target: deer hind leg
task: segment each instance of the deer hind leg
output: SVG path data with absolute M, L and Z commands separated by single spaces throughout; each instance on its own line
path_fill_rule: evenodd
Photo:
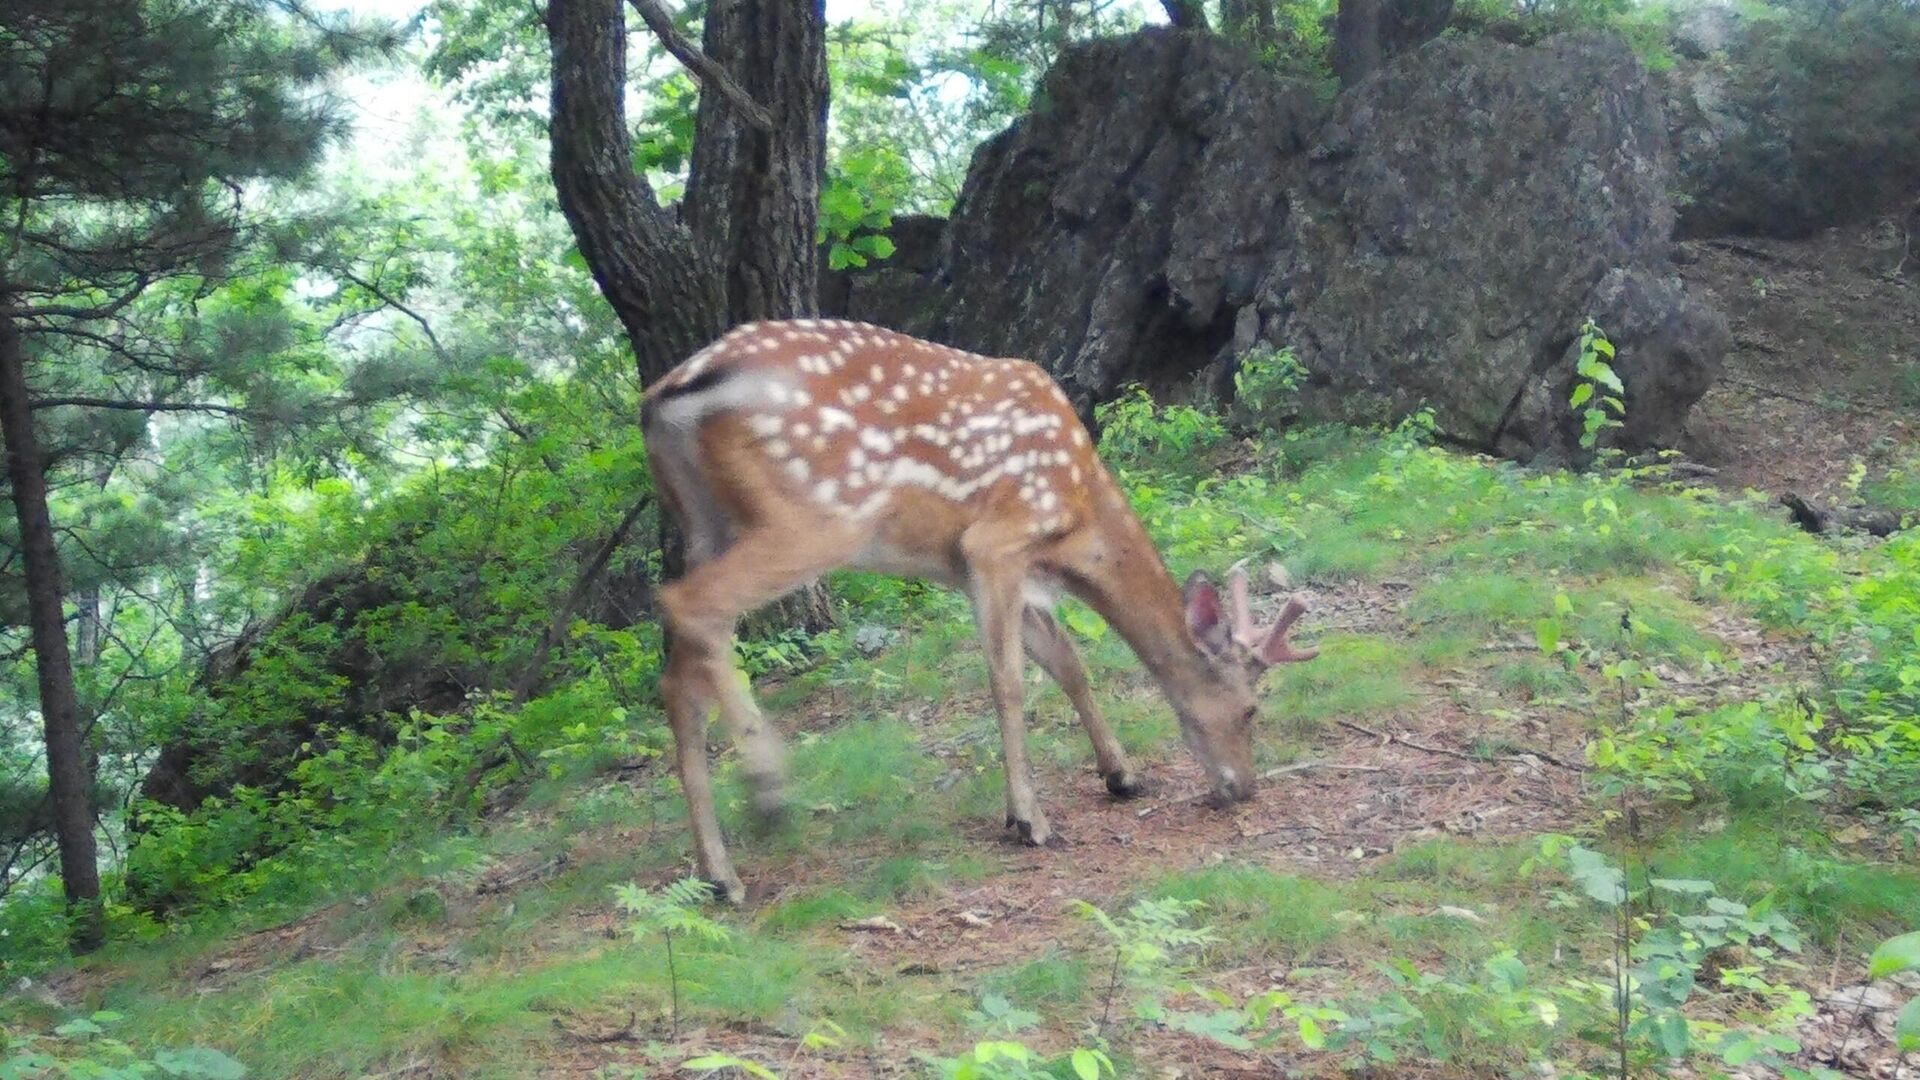
M 1050 612 L 1029 602 L 1022 617 L 1022 634 L 1026 651 L 1063 690 L 1091 741 L 1098 769 L 1111 793 L 1119 798 L 1131 798 L 1143 793 L 1143 784 L 1121 745 L 1104 719 L 1093 697 L 1083 662 L 1071 639 Z
M 1026 751 L 1021 620 L 1025 604 L 1023 596 L 1024 562 L 1018 541 L 986 523 L 970 527 L 960 541 L 967 567 L 967 587 L 989 669 L 989 681 L 1001 731 L 1006 782 L 1007 827 L 1017 828 L 1022 841 L 1035 846 L 1046 844 L 1052 830 L 1039 804 Z
M 724 551 L 661 590 L 660 605 L 671 648 L 661 685 L 676 745 L 676 762 L 688 806 L 699 872 L 735 904 L 744 899 L 744 889 L 726 851 L 714 809 L 706 752 L 705 727 L 708 710 L 717 705 L 738 743 L 758 811 L 776 811 L 783 799 L 785 752 L 777 734 L 764 719 L 732 660 L 732 638 L 738 619 L 842 563 L 858 546 L 854 539 L 816 528 L 808 531 L 814 542 L 795 545 L 791 529 L 759 528 L 742 534 Z

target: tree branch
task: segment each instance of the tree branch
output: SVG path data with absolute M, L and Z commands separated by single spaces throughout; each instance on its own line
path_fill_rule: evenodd
M 444 363 L 450 362 L 449 354 L 438 338 L 427 319 L 405 304 L 395 298 L 376 284 L 350 271 L 342 270 L 341 275 L 349 282 L 363 289 L 382 302 L 411 320 L 422 330 L 439 359 Z
M 762 132 L 771 132 L 775 126 L 771 114 L 732 79 L 723 67 L 680 34 L 668 14 L 656 0 L 628 0 L 643 21 L 660 40 L 665 49 L 692 72 L 704 88 L 717 91 L 750 125 Z
M 76 396 L 33 399 L 29 406 L 35 410 L 68 406 L 97 408 L 122 411 L 159 412 L 202 412 L 241 417 L 250 415 L 244 408 L 205 402 L 178 402 L 123 400 Z

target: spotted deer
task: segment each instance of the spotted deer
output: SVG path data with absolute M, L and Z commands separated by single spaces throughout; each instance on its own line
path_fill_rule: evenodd
M 1235 568 L 1225 600 L 1202 572 L 1177 585 L 1059 386 L 1034 363 L 969 354 L 870 325 L 833 320 L 802 319 L 741 325 L 658 380 L 643 397 L 642 423 L 656 488 L 685 535 L 687 571 L 658 595 L 670 653 L 661 681 L 701 874 L 734 903 L 745 897 L 715 818 L 706 752 L 706 715 L 716 707 L 733 733 L 758 813 L 776 817 L 783 806 L 785 751 L 734 665 L 731 641 L 739 618 L 839 567 L 931 580 L 966 592 L 985 651 L 1003 748 L 1007 824 L 1028 844 L 1044 845 L 1051 831 L 1035 793 L 1024 741 L 1022 647 L 1063 690 L 1090 738 L 1099 772 L 1113 796 L 1139 794 L 1142 780 L 1096 706 L 1081 659 L 1051 611 L 1063 591 L 1084 601 L 1123 637 L 1170 700 L 1185 738 L 1222 804 L 1249 798 L 1254 788 L 1253 741 L 1256 681 L 1271 664 L 1312 659 L 1317 650 L 1291 646 L 1287 633 L 1306 605 L 1291 596 L 1272 627 L 1257 629 L 1250 613 L 1246 574 Z

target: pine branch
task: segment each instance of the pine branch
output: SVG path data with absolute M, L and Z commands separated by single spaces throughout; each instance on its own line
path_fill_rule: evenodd
M 680 34 L 669 15 L 656 0 L 628 0 L 643 21 L 660 40 L 665 49 L 690 70 L 705 88 L 715 90 L 752 126 L 762 132 L 771 132 L 775 126 L 771 114 L 729 76 L 724 68 Z
M 60 407 L 87 407 L 122 411 L 157 412 L 201 412 L 243 417 L 251 415 L 245 408 L 207 402 L 176 402 L 141 400 L 124 400 L 78 396 L 33 399 L 29 406 L 36 410 Z

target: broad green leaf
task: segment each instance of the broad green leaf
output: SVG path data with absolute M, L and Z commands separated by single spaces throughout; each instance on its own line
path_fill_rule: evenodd
M 1712 882 L 1694 879 L 1677 879 L 1655 878 L 1650 880 L 1653 887 L 1667 891 L 1689 895 L 1710 895 L 1716 890 Z
M 1327 1043 L 1324 1032 L 1316 1020 L 1309 1016 L 1302 1014 L 1298 1019 L 1298 1028 L 1301 1041 L 1307 1048 L 1315 1050 L 1323 1049 Z
M 197 1080 L 241 1080 L 248 1074 L 245 1066 L 220 1051 L 208 1047 L 195 1046 L 179 1049 L 161 1049 L 154 1054 L 153 1063 L 168 1076 Z
M 1505 994 L 1515 993 L 1525 987 L 1527 979 L 1526 965 L 1513 953 L 1507 952 L 1488 959 L 1484 965 L 1493 988 L 1497 992 Z
M 64 1039 L 79 1039 L 104 1034 L 104 1029 L 98 1024 L 89 1019 L 79 1018 L 60 1025 L 54 1029 L 54 1035 Z
M 1669 1012 L 1658 1019 L 1655 1026 L 1656 1035 L 1661 1046 L 1669 1057 L 1678 1058 L 1685 1056 L 1690 1048 L 1691 1042 L 1688 1022 L 1684 1016 L 1677 1012 Z
M 1536 622 L 1536 643 L 1543 654 L 1552 654 L 1557 651 L 1560 643 L 1561 631 L 1558 621 L 1551 619 L 1541 619 Z
M 1570 397 L 1570 407 L 1577 408 L 1585 404 L 1592 396 L 1594 392 L 1594 384 L 1590 382 L 1584 382 L 1575 387 Z
M 1095 1052 L 1084 1048 L 1075 1048 L 1071 1056 L 1071 1062 L 1075 1075 L 1081 1080 L 1099 1080 L 1101 1073 L 1101 1062 Z
M 1900 972 L 1920 968 L 1920 930 L 1890 939 L 1874 950 L 1869 965 L 1869 978 L 1877 979 Z
M 1920 1050 L 1920 997 L 1916 997 L 1903 1007 L 1896 1020 L 1895 1034 L 1896 1044 L 1901 1053 L 1912 1053 Z

